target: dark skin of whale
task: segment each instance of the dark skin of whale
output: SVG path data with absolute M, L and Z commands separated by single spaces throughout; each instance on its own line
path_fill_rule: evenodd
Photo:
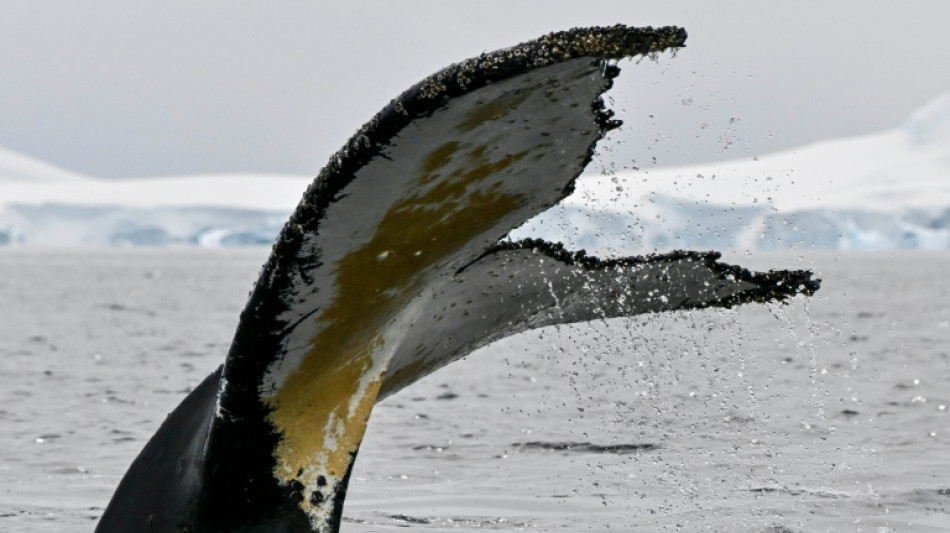
M 604 133 L 620 125 L 600 99 L 620 71 L 613 60 L 652 54 L 684 46 L 686 35 L 682 29 L 613 27 L 564 31 L 453 65 L 411 87 L 370 120 L 319 173 L 280 235 L 241 316 L 226 362 L 199 385 L 169 416 L 130 467 L 98 524 L 96 532 L 338 532 L 348 480 L 373 405 L 431 372 L 501 338 L 539 327 L 656 312 L 777 301 L 818 290 L 818 282 L 806 271 L 753 272 L 718 262 L 718 253 L 687 252 L 603 260 L 541 240 L 509 241 L 505 235 L 569 195 Z

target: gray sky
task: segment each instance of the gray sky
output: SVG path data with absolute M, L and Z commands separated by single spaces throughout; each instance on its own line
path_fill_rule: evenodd
M 0 9 L 0 145 L 102 178 L 201 172 L 257 171 L 314 174 L 357 128 L 396 95 L 425 76 L 455 61 L 577 25 L 683 25 L 689 32 L 688 46 L 674 59 L 620 64 L 625 69 L 613 93 L 614 107 L 627 126 L 606 145 L 619 166 L 697 162 L 757 155 L 826 138 L 875 132 L 899 124 L 909 112 L 950 88 L 950 2 L 861 0 L 837 1 L 528 1 L 478 1 L 271 2 L 167 0 L 162 2 L 1 0 Z

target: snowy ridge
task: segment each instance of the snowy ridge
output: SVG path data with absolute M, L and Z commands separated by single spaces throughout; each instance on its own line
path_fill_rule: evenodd
M 520 229 L 516 236 L 537 235 L 552 238 L 560 230 L 568 244 L 595 250 L 619 251 L 679 248 L 756 249 L 810 248 L 887 250 L 894 249 L 950 249 L 950 92 L 915 112 L 900 127 L 878 134 L 823 142 L 756 158 L 676 168 L 664 168 L 581 178 L 575 194 L 560 207 Z
M 781 212 L 822 208 L 849 209 L 896 212 L 908 209 L 950 208 L 950 92 L 939 99 L 917 111 L 899 127 L 882 133 L 852 138 L 827 141 L 756 158 L 676 168 L 665 168 L 595 177 L 579 184 L 575 204 L 588 197 L 596 202 L 637 200 L 646 192 L 693 201 L 723 205 L 766 205 Z M 617 193 L 618 181 L 623 191 Z
M 772 249 L 795 248 L 854 249 L 950 249 L 950 97 L 950 92 L 913 113 L 900 127 L 879 134 L 823 142 L 756 158 L 685 167 L 622 172 L 612 176 L 582 176 L 573 197 L 514 232 L 512 238 L 541 237 L 599 253 L 625 253 L 678 248 L 705 249 Z M 207 246 L 271 243 L 312 178 L 282 175 L 202 175 L 105 181 L 73 173 L 0 148 L 0 244 L 80 245 L 85 244 L 153 245 L 182 244 Z
M 90 179 L 86 176 L 69 171 L 43 161 L 0 147 L 0 186 L 11 183 L 76 183 Z M 0 201 L 6 197 L 0 195 Z

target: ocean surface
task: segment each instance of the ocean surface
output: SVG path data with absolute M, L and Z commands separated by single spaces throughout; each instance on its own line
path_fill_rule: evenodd
M 797 298 L 786 305 L 752 305 L 736 310 L 693 311 L 542 330 L 504 340 L 438 372 L 377 406 L 358 459 L 345 509 L 344 531 L 552 531 L 817 533 L 822 532 L 950 532 L 950 253 L 860 253 L 727 254 L 727 261 L 757 267 L 813 268 L 824 282 L 814 299 Z M 0 250 L 0 532 L 90 532 L 124 471 L 167 414 L 185 394 L 223 361 L 238 315 L 268 250 L 137 249 L 55 250 L 13 248 Z

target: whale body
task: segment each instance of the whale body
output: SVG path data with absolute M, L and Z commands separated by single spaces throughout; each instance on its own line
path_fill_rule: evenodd
M 600 98 L 620 71 L 614 60 L 653 54 L 683 46 L 687 35 L 683 29 L 614 27 L 563 31 L 452 65 L 408 89 L 361 128 L 317 176 L 282 231 L 246 305 L 224 364 L 203 381 L 169 416 L 130 467 L 98 524 L 96 532 L 338 532 L 348 481 L 373 405 L 435 370 L 501 338 L 539 327 L 656 312 L 781 300 L 818 289 L 818 282 L 808 271 L 753 272 L 718 262 L 718 253 L 684 252 L 603 260 L 541 240 L 510 241 L 507 234 L 568 196 L 604 134 L 619 125 Z

